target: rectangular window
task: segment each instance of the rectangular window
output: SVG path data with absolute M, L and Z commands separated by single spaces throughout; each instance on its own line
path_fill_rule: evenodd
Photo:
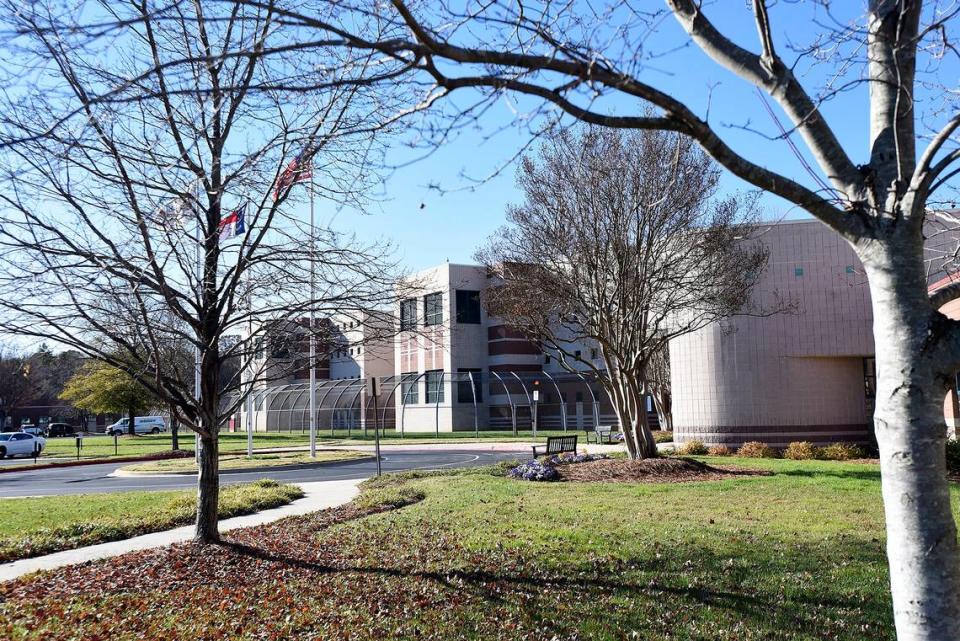
M 581 350 L 576 350 L 574 353 L 574 357 L 578 359 L 580 359 L 582 354 Z
M 444 403 L 444 397 L 442 381 L 443 370 L 430 370 L 425 373 L 425 379 L 426 393 L 425 402 L 428 404 Z
M 417 325 L 416 312 L 417 303 L 415 299 L 406 299 L 401 302 L 400 311 L 400 331 L 415 329 Z
M 401 390 L 401 404 L 415 404 L 419 403 L 418 387 L 415 382 L 418 376 L 417 372 L 402 373 Z
M 429 326 L 441 324 L 443 320 L 442 305 L 442 293 L 438 292 L 424 296 L 423 300 L 424 304 L 424 325 Z
M 473 394 L 475 393 L 477 403 L 481 403 L 483 400 L 481 380 L 482 376 L 481 374 L 482 370 L 478 368 L 459 368 L 457 379 L 457 399 L 458 403 L 472 404 L 474 400 Z M 470 373 L 473 377 L 473 390 L 471 390 Z
M 548 353 L 544 358 L 544 364 L 550 364 L 551 362 L 551 357 Z
M 456 290 L 456 319 L 457 323 L 466 324 L 481 324 L 481 317 L 480 292 L 472 290 Z
M 590 356 L 591 360 L 596 360 L 598 356 L 598 352 L 597 348 L 591 348 L 590 352 Z

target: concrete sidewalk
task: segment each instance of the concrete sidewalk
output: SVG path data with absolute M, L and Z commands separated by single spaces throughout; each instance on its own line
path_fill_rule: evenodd
M 16 561 L 0 565 L 0 581 L 8 581 L 32 572 L 51 569 L 115 556 L 130 552 L 164 546 L 190 540 L 193 535 L 193 526 L 184 526 L 175 529 L 138 536 L 133 538 L 54 553 L 44 556 Z M 342 505 L 352 500 L 359 494 L 358 484 L 364 479 L 298 483 L 305 493 L 304 497 L 287 505 L 249 515 L 220 520 L 220 531 L 225 532 L 234 529 L 259 525 L 275 521 L 286 517 L 300 515 Z

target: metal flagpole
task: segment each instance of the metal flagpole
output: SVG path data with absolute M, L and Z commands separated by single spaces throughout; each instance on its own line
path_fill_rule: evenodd
M 247 456 L 252 458 L 253 452 L 253 407 L 254 377 L 252 372 L 253 360 L 256 355 L 255 349 L 250 349 L 254 347 L 253 338 L 252 307 L 252 289 L 250 280 L 249 270 L 247 276 L 247 307 L 248 321 L 247 325 L 248 335 L 248 348 L 251 352 L 248 358 L 247 375 L 248 389 L 245 403 L 246 411 Z
M 314 253 L 315 235 L 314 181 L 312 171 L 312 160 L 311 158 L 310 179 L 310 274 L 309 344 L 310 371 L 309 376 L 309 403 L 310 415 L 309 428 L 310 458 L 316 458 L 317 423 L 316 406 L 316 361 L 315 312 L 314 308 L 315 294 L 315 257 Z
M 196 270 L 198 301 L 198 306 L 202 306 L 203 293 L 203 279 L 202 248 L 204 244 L 203 241 L 200 216 L 198 213 L 196 221 Z M 197 419 L 199 419 L 199 402 L 201 394 L 201 352 L 199 344 L 196 344 L 194 348 L 195 363 L 194 390 L 194 398 L 197 403 Z M 202 445 L 198 432 L 195 431 L 195 458 L 198 469 L 198 476 L 200 473 L 200 449 Z

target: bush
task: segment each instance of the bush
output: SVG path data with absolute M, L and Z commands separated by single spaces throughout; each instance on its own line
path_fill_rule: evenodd
M 716 445 L 708 448 L 707 453 L 711 456 L 722 456 L 724 457 L 733 455 L 733 451 L 729 447 L 725 445 Z
M 554 455 L 543 462 L 549 465 L 556 465 L 588 462 L 596 460 L 600 460 L 610 458 L 605 454 L 575 454 L 570 453 L 566 454 Z
M 850 443 L 832 443 L 822 449 L 822 455 L 824 459 L 829 460 L 841 461 L 866 458 L 866 453 L 860 446 Z
M 754 441 L 744 443 L 736 454 L 741 457 L 758 458 L 779 458 L 778 451 L 765 443 Z
M 946 463 L 948 471 L 955 472 L 960 472 L 960 440 L 955 439 L 948 439 L 946 446 Z
M 704 455 L 708 453 L 708 450 L 703 441 L 697 440 L 691 440 L 679 445 L 676 449 L 676 453 L 680 455 L 684 455 L 688 456 L 693 455 Z
M 553 466 L 541 462 L 537 460 L 530 460 L 511 469 L 508 474 L 509 477 L 531 481 L 553 481 L 559 479 L 559 474 Z
M 811 460 L 821 458 L 822 454 L 819 448 L 815 447 L 812 443 L 804 441 L 799 442 L 791 442 L 783 453 L 784 458 L 794 460 Z
M 673 441 L 673 431 L 666 431 L 658 430 L 653 432 L 654 439 L 657 444 L 669 442 Z

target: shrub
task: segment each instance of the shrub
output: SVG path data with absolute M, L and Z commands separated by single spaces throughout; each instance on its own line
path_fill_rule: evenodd
M 553 466 L 541 462 L 537 460 L 531 460 L 514 467 L 509 471 L 508 476 L 514 478 L 532 481 L 553 481 L 559 479 L 559 474 Z
M 551 465 L 590 462 L 588 461 L 600 460 L 610 458 L 605 454 L 575 454 L 569 453 L 565 454 L 555 455 L 545 460 L 544 463 Z
M 732 456 L 733 452 L 728 446 L 724 445 L 716 445 L 708 448 L 707 453 L 711 456 Z
M 778 451 L 765 443 L 754 441 L 744 443 L 736 454 L 741 457 L 758 458 L 779 458 Z
M 955 472 L 960 472 L 960 440 L 955 439 L 948 439 L 946 446 L 946 463 L 948 471 Z
M 654 439 L 657 444 L 661 443 L 672 442 L 673 440 L 673 431 L 666 431 L 658 430 L 653 432 Z
M 682 455 L 704 455 L 708 453 L 708 450 L 703 441 L 697 440 L 691 440 L 679 445 L 676 449 L 676 453 Z
M 850 443 L 832 443 L 822 449 L 823 458 L 827 460 L 843 461 L 863 458 L 867 457 L 865 451 L 857 445 Z
M 816 447 L 810 442 L 802 441 L 800 442 L 791 442 L 783 453 L 784 458 L 794 460 L 812 460 L 822 457 L 821 449 Z

